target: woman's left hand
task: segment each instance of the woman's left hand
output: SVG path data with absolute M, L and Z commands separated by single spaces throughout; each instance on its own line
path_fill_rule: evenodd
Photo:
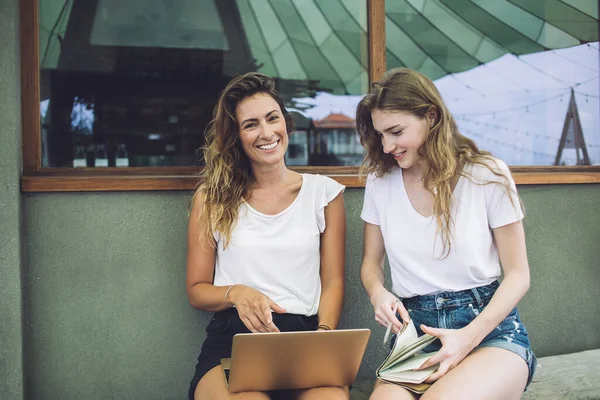
M 439 338 L 442 343 L 441 349 L 433 356 L 420 366 L 419 371 L 439 363 L 439 368 L 424 382 L 431 383 L 436 381 L 457 365 L 476 347 L 475 338 L 470 332 L 464 329 L 451 329 L 433 328 L 421 324 L 421 329 L 426 333 Z

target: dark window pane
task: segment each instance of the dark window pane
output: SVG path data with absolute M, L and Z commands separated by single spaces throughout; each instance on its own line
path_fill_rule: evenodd
M 284 0 L 264 1 L 236 0 L 173 0 L 168 2 L 155 0 L 39 0 L 42 140 L 42 165 L 46 167 L 101 167 L 188 166 L 202 164 L 200 149 L 204 142 L 204 132 L 220 92 L 232 77 L 248 71 L 258 71 L 274 76 L 289 108 L 294 111 L 298 129 L 291 139 L 287 160 L 290 165 L 359 165 L 363 150 L 356 146 L 356 133 L 353 127 L 354 109 L 357 99 L 368 87 L 366 40 L 366 0 L 334 0 L 326 2 L 311 0 Z M 321 120 L 336 119 L 338 114 L 346 116 L 342 126 L 333 125 L 318 127 Z

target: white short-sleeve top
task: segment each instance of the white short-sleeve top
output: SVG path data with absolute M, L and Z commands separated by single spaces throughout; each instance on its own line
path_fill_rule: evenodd
M 229 244 L 225 249 L 219 234 L 214 234 L 218 245 L 215 268 L 214 285 L 221 286 L 236 284 L 243 284 L 256 289 L 268 296 L 289 313 L 311 316 L 317 314 L 321 292 L 320 271 L 320 236 L 326 229 L 324 209 L 345 187 L 332 179 L 321 175 L 302 174 L 302 185 L 296 199 L 286 209 L 275 215 L 266 215 L 254 209 L 247 203 L 241 204 L 237 223 L 233 230 Z
M 391 271 L 393 292 L 400 297 L 410 297 L 446 291 L 459 291 L 488 284 L 500 277 L 501 269 L 498 255 L 491 229 L 503 226 L 521 220 L 523 216 L 515 185 L 505 162 L 495 159 L 488 164 L 507 178 L 511 190 L 508 194 L 503 185 L 488 182 L 503 182 L 503 178 L 496 175 L 485 166 L 477 164 L 465 165 L 463 173 L 469 177 L 460 176 L 453 193 L 451 213 L 454 221 L 454 226 L 451 251 L 445 259 L 441 257 L 443 245 L 440 235 L 436 235 L 437 222 L 434 216 L 426 217 L 416 211 L 409 200 L 403 180 L 402 169 L 398 167 L 378 178 L 373 175 L 368 176 L 361 218 L 366 222 L 380 226 Z

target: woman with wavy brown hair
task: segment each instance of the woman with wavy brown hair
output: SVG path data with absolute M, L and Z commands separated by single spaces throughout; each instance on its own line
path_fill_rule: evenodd
M 401 68 L 388 71 L 357 106 L 357 129 L 367 153 L 362 170 L 368 174 L 361 217 L 365 222 L 361 278 L 373 306 L 377 322 L 398 332 L 404 323 L 413 322 L 419 334 L 427 333 L 439 338 L 424 351 L 434 353 L 419 369 L 431 372 L 425 382 L 431 385 L 420 398 L 519 399 L 532 377 L 536 364 L 526 329 L 521 323 L 516 306 L 529 288 L 530 279 L 522 220 L 523 212 L 513 179 L 506 164 L 478 148 L 473 141 L 462 135 L 432 81 L 416 71 Z M 378 381 L 371 399 L 413 399 L 418 395 L 397 385 Z M 384 287 L 383 261 L 386 254 L 391 268 L 392 292 Z
M 229 394 L 219 360 L 231 357 L 233 335 L 240 333 L 335 329 L 340 319 L 344 293 L 345 220 L 343 196 L 344 187 L 328 177 L 294 172 L 286 167 L 284 158 L 294 124 L 275 88 L 275 80 L 259 73 L 249 73 L 233 79 L 221 94 L 208 129 L 204 151 L 205 165 L 198 188 L 194 196 L 189 222 L 186 288 L 191 306 L 215 313 L 206 330 L 206 338 L 202 346 L 189 392 L 189 399 L 225 399 L 229 398 L 266 399 L 273 397 L 312 399 L 321 398 L 348 399 L 348 389 L 339 387 L 318 388 L 280 393 L 264 393 L 260 392 Z

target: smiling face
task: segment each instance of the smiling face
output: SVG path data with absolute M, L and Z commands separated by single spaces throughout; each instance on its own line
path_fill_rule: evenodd
M 288 139 L 287 128 L 284 116 L 278 103 L 269 95 L 265 93 L 259 93 L 244 99 L 237 105 L 236 112 L 236 116 L 242 147 L 244 151 L 252 163 L 256 165 L 266 164 L 273 165 L 283 162 L 284 156 L 288 146 Z
M 420 118 L 411 113 L 403 111 L 386 111 L 374 109 L 371 114 L 374 129 L 380 136 L 384 153 L 389 154 L 394 157 L 399 166 L 404 169 L 410 169 L 424 158 L 419 154 L 419 150 L 424 143 L 430 127 L 430 117 Z

